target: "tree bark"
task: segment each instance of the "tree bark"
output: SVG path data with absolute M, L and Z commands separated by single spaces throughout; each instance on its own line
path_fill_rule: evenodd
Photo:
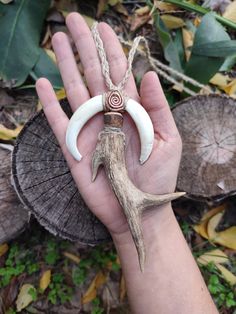
M 6 149 L 0 148 L 0 161 L 1 159 L 0 168 L 0 244 L 11 240 L 24 230 L 26 227 L 30 217 L 28 210 L 21 204 L 18 198 L 12 185 L 11 178 L 11 151 Z
M 194 198 L 207 199 L 217 199 L 236 193 L 236 133 L 235 129 L 236 113 L 236 101 L 232 98 L 220 95 L 199 95 L 184 100 L 176 105 L 172 112 L 183 142 L 183 151 L 178 178 L 177 188 L 182 191 L 186 191 L 188 195 Z
M 105 241 L 110 240 L 110 235 L 104 226 L 91 212 L 83 200 L 73 179 L 58 143 L 47 121 L 42 110 L 26 123 L 26 124 L 17 139 L 13 153 L 12 169 L 14 182 L 17 192 L 24 203 L 31 211 L 39 222 L 44 227 L 54 234 L 70 240 L 83 242 L 89 244 L 96 244 Z M 64 100 L 61 104 L 69 118 L 72 114 L 67 100 Z

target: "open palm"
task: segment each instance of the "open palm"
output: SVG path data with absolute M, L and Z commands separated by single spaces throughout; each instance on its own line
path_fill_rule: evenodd
M 125 89 L 127 95 L 141 103 L 148 113 L 152 121 L 155 133 L 154 147 L 151 155 L 144 165 L 139 165 L 140 143 L 136 127 L 126 112 L 124 116 L 124 125 L 123 129 L 126 139 L 126 164 L 130 178 L 139 189 L 154 194 L 172 193 L 175 187 L 181 151 L 181 140 L 158 79 L 154 72 L 149 72 L 142 78 L 140 97 L 137 91 L 133 76 L 129 79 Z M 91 169 L 91 159 L 96 146 L 98 134 L 103 129 L 103 116 L 99 114 L 91 119 L 82 130 L 79 136 L 78 143 L 79 149 L 83 156 L 80 162 L 76 161 L 67 150 L 65 143 L 65 136 L 68 123 L 68 119 L 58 102 L 49 80 L 42 78 L 37 81 L 36 87 L 47 118 L 55 134 L 70 168 L 71 172 L 81 194 L 89 207 L 93 212 L 108 228 L 112 232 L 123 232 L 127 225 L 123 213 L 106 177 L 104 170 L 100 170 L 95 181 L 91 181 L 92 174 Z M 71 13 L 67 18 L 66 22 L 77 48 L 82 65 L 87 85 L 86 87 L 78 70 L 70 44 L 66 34 L 60 32 L 55 34 L 52 41 L 68 99 L 73 112 L 83 103 L 91 97 L 101 94 L 107 90 L 102 73 L 98 54 L 90 30 L 81 16 L 77 13 Z M 127 66 L 127 61 L 121 46 L 113 30 L 106 23 L 100 23 L 98 27 L 100 35 L 103 41 L 110 67 L 111 78 L 115 84 L 119 83 L 123 77 Z

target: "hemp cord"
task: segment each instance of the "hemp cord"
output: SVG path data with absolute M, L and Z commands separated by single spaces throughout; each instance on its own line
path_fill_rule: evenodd
M 152 68 L 161 76 L 170 82 L 174 84 L 180 88 L 188 94 L 194 96 L 197 94 L 189 88 L 185 86 L 173 77 L 168 74 L 169 73 L 178 78 L 184 81 L 189 83 L 194 86 L 204 90 L 207 94 L 212 93 L 212 90 L 208 87 L 204 85 L 182 73 L 172 68 L 153 58 L 151 55 L 147 40 L 143 36 L 139 36 L 135 38 L 132 44 L 119 37 L 120 42 L 127 46 L 131 48 L 129 52 L 127 63 L 127 69 L 123 78 L 119 84 L 115 85 L 111 80 L 109 64 L 107 58 L 104 46 L 101 38 L 98 31 L 98 22 L 95 22 L 92 27 L 92 33 L 95 44 L 101 61 L 102 72 L 104 76 L 106 84 L 109 90 L 118 90 L 122 92 L 131 74 L 132 70 L 132 65 L 136 51 L 137 51 L 142 55 L 146 56 Z M 141 40 L 144 44 L 145 52 L 138 48 Z

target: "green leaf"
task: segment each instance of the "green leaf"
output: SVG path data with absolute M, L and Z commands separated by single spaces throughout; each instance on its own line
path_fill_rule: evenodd
M 209 13 L 202 18 L 202 21 L 197 30 L 195 35 L 194 42 L 192 49 L 192 53 L 189 61 L 184 72 L 189 76 L 204 84 L 208 83 L 209 81 L 220 68 L 224 62 L 225 58 L 220 55 L 220 54 L 216 57 L 205 55 L 199 55 L 195 53 L 195 48 L 199 53 L 199 46 L 208 46 L 214 45 L 218 42 L 226 42 L 231 40 L 229 36 L 221 25 L 221 24 L 217 22 L 213 14 Z
M 63 86 L 62 80 L 60 74 L 58 67 L 56 65 L 44 50 L 40 48 L 40 56 L 36 64 L 31 73 L 31 75 L 35 80 L 41 77 L 44 77 L 48 79 L 55 88 L 62 88 Z
M 0 77 L 5 80 L 16 80 L 15 86 L 20 86 L 26 79 L 30 71 L 33 67 L 39 57 L 40 51 L 38 47 L 44 19 L 51 2 L 50 0 L 35 1 L 25 0 L 15 0 L 14 3 L 7 5 L 0 4 L 0 36 L 1 40 L 0 51 Z
M 236 63 L 236 54 L 234 55 L 226 58 L 226 59 L 223 64 L 219 70 L 220 72 L 227 71 L 231 70 L 231 69 Z
M 236 54 L 236 40 L 226 40 L 222 41 L 219 41 L 211 43 L 207 43 L 198 45 L 197 44 L 193 46 L 192 52 L 197 55 L 199 55 L 211 57 L 227 57 Z
M 181 72 L 183 72 L 183 71 L 179 57 L 179 55 L 178 50 L 173 41 L 171 35 L 160 18 L 160 17 L 156 10 L 153 15 L 156 28 L 159 38 L 161 44 L 163 48 L 164 52 L 165 59 L 169 62 L 171 67 Z
M 176 29 L 176 34 L 174 40 L 174 44 L 177 50 L 179 58 L 181 64 L 181 68 L 184 68 L 185 66 L 186 61 L 185 60 L 185 53 L 183 43 L 182 31 L 183 30 L 179 29 L 177 31 Z

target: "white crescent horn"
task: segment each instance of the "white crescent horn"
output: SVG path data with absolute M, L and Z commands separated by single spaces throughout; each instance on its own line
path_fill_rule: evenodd
M 66 137 L 66 145 L 68 149 L 74 158 L 79 161 L 83 158 L 79 151 L 77 147 L 77 138 L 81 130 L 88 120 L 98 113 L 102 111 L 103 111 L 103 100 L 102 95 L 99 95 L 92 98 L 84 103 L 75 111 L 70 120 L 67 128 Z
M 149 157 L 152 151 L 154 139 L 154 132 L 153 125 L 150 118 L 148 114 L 145 110 L 139 103 L 132 99 L 128 99 L 126 106 L 126 110 L 130 115 L 134 121 L 136 126 L 137 127 L 140 138 L 141 146 L 140 163 L 143 164 Z

